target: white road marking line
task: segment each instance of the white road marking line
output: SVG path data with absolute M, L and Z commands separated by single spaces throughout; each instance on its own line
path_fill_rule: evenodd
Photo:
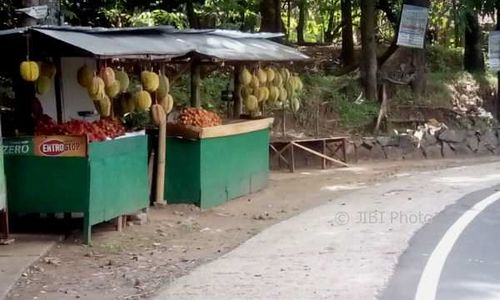
M 420 279 L 414 300 L 435 300 L 439 281 L 441 274 L 443 268 L 448 256 L 456 242 L 466 227 L 484 210 L 490 205 L 500 199 L 500 192 L 497 192 L 477 203 L 473 207 L 467 211 L 449 228 L 432 253 L 429 258 Z

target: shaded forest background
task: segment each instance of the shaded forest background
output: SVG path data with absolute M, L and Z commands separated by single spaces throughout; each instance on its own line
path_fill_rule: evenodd
M 375 1 L 353 0 L 194 0 L 190 1 L 168 0 L 145 1 L 141 0 L 60 0 L 25 0 L 21 1 L 5 0 L 0 3 L 0 28 L 4 29 L 30 23 L 14 10 L 19 7 L 43 4 L 49 4 L 50 14 L 45 23 L 61 23 L 78 26 L 96 26 L 113 27 L 170 25 L 180 28 L 213 28 L 230 29 L 254 32 L 263 31 L 285 33 L 281 42 L 295 45 L 314 59 L 309 64 L 292 66 L 306 82 L 306 92 L 303 97 L 304 107 L 294 119 L 307 129 L 310 115 L 317 112 L 319 105 L 326 124 L 331 121 L 335 127 L 359 130 L 372 123 L 379 109 L 381 98 L 380 83 L 389 81 L 391 85 L 386 92 L 391 99 L 391 105 L 402 106 L 445 108 L 466 114 L 472 112 L 491 120 L 500 110 L 496 102 L 496 75 L 488 71 L 487 60 L 487 44 L 488 32 L 496 28 L 499 13 L 500 1 L 490 0 L 438 0 L 431 3 L 427 0 L 381 0 Z M 426 40 L 426 50 L 403 49 L 396 46 L 397 33 L 403 3 L 430 7 L 430 14 Z M 217 107 L 221 91 L 227 87 L 227 74 L 220 72 L 204 79 L 205 106 Z M 175 97 L 181 102 L 188 97 L 182 81 L 186 79 L 180 79 Z

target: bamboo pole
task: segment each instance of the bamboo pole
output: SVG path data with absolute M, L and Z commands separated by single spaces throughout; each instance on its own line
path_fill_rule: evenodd
M 166 149 L 166 126 L 167 128 L 166 116 L 165 116 L 159 126 L 158 143 L 158 151 L 157 166 L 156 189 L 156 193 L 155 206 L 165 206 L 167 203 L 164 196 L 165 178 Z

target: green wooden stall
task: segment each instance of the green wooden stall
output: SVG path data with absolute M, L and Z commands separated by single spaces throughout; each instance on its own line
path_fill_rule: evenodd
M 270 128 L 273 118 L 249 121 L 238 121 L 230 124 L 208 128 L 187 128 L 173 125 L 168 127 L 166 174 L 165 194 L 169 204 L 176 203 L 184 203 L 195 204 L 203 208 L 213 207 L 235 198 L 261 190 L 267 186 L 269 174 L 269 153 L 268 155 Z
M 149 206 L 147 151 L 147 136 L 142 135 L 92 143 L 88 144 L 88 154 L 82 157 L 47 157 L 35 155 L 34 146 L 30 138 L 14 138 L 5 140 L 5 168 L 9 213 L 83 213 L 84 218 L 83 233 L 85 243 L 91 243 L 91 227 L 96 224 L 113 219 L 120 216 L 133 213 Z

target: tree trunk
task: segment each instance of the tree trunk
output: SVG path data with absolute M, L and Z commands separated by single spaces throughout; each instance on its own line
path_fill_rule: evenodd
M 422 97 L 425 91 L 427 85 L 426 66 L 426 58 L 424 49 L 412 49 L 412 64 L 415 71 L 415 76 L 411 83 L 411 87 L 414 94 L 417 98 Z M 431 4 L 429 0 L 405 0 L 404 3 L 407 4 L 420 6 L 425 7 L 430 7 Z M 424 46 L 425 49 L 425 43 Z
M 260 32 L 282 32 L 283 30 L 281 18 L 281 4 L 280 0 L 261 0 L 260 5 L 260 11 L 262 20 L 261 21 L 261 25 Z
M 341 0 L 342 24 L 342 42 L 341 59 L 344 66 L 353 64 L 355 61 L 354 45 L 353 36 L 352 10 L 352 5 L 351 0 Z
M 299 45 L 304 44 L 305 40 L 304 39 L 304 29 L 306 24 L 307 6 L 307 0 L 300 0 L 299 5 L 299 18 L 297 28 L 297 41 Z
M 412 63 L 415 70 L 415 76 L 411 83 L 411 87 L 414 94 L 418 99 L 423 96 L 425 92 L 427 84 L 427 78 L 425 68 L 426 63 L 425 54 L 425 49 L 412 49 Z
M 189 0 L 187 1 L 186 2 L 186 11 L 190 28 L 198 28 L 199 26 L 198 21 L 197 23 L 196 15 L 194 9 L 193 0 Z
M 335 12 L 336 11 L 332 10 L 329 12 L 328 23 L 327 28 L 324 35 L 325 35 L 325 43 L 329 44 L 333 43 L 334 35 L 333 30 L 334 32 L 335 18 Z
M 454 40 L 455 46 L 456 47 L 461 47 L 462 45 L 460 34 L 459 25 L 459 21 L 457 4 L 457 0 L 452 0 L 452 10 L 454 26 L 454 36 L 455 42 Z
M 364 86 L 365 98 L 369 100 L 377 100 L 377 47 L 375 33 L 376 22 L 375 7 L 376 1 L 370 0 L 361 0 L 361 36 L 362 46 L 361 78 Z
M 464 69 L 469 72 L 485 72 L 485 66 L 484 57 L 482 49 L 482 35 L 481 28 L 479 22 L 477 13 L 466 13 L 465 41 L 464 62 Z

